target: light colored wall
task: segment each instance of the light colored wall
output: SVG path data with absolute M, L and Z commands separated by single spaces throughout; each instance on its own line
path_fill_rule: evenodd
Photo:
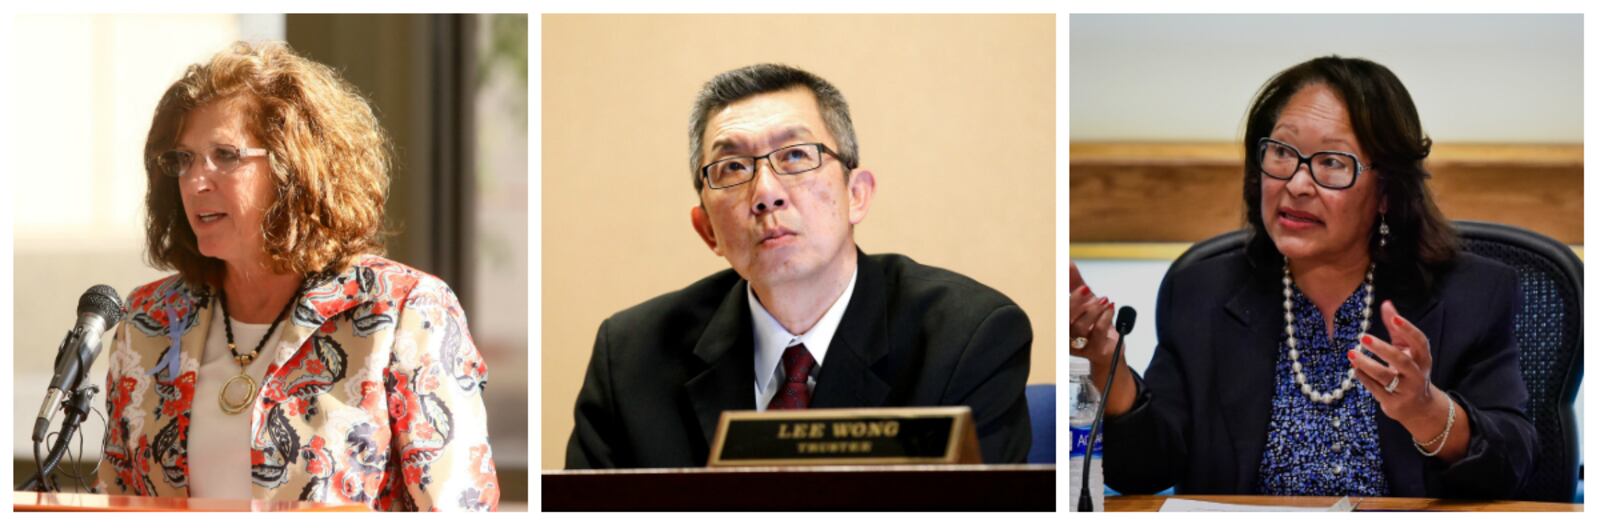
M 856 230 L 858 244 L 869 253 L 895 252 L 970 276 L 1014 298 L 1032 319 L 1035 335 L 1030 383 L 1054 382 L 1055 47 L 1054 16 L 543 16 L 541 434 L 543 468 L 561 468 L 574 405 L 599 323 L 609 315 L 728 267 L 706 248 L 690 228 L 689 211 L 696 201 L 687 166 L 687 120 L 697 88 L 716 73 L 758 62 L 784 62 L 815 72 L 839 87 L 849 101 L 861 146 L 862 166 L 874 170 L 879 190 L 868 217 Z
M 244 35 L 237 16 L 106 15 L 102 16 L 19 16 L 14 23 L 15 67 L 12 98 L 14 155 L 6 160 L 13 211 L 13 409 L 13 453 L 31 459 L 30 432 L 50 377 L 58 342 L 74 322 L 77 299 L 89 286 L 103 282 L 125 296 L 133 287 L 166 275 L 144 265 L 142 147 L 158 98 L 187 64 L 199 61 Z M 103 425 L 92 416 L 83 426 L 87 459 L 98 458 Z M 98 360 L 87 378 L 103 388 L 107 361 Z
M 1232 141 L 1242 135 L 1243 118 L 1252 95 L 1270 76 L 1294 64 L 1328 54 L 1371 59 L 1390 68 L 1408 88 L 1416 103 L 1426 131 L 1438 142 L 1512 142 L 1581 143 L 1583 139 L 1583 23 L 1581 15 L 1074 15 L 1070 16 L 1071 134 L 1072 141 Z

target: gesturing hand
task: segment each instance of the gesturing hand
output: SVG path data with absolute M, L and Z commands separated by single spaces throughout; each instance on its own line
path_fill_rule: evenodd
M 1432 409 L 1433 387 L 1429 378 L 1432 362 L 1430 344 L 1426 336 L 1408 321 L 1398 315 L 1390 301 L 1385 301 L 1381 306 L 1381 317 L 1394 343 L 1386 342 L 1369 334 L 1360 336 L 1362 346 L 1374 353 L 1383 363 L 1355 350 L 1348 351 L 1349 358 L 1357 372 L 1357 377 L 1373 395 L 1386 415 L 1402 423 L 1407 423 L 1409 418 Z
M 1095 368 L 1098 380 L 1103 381 L 1102 375 L 1112 369 L 1110 363 L 1115 344 L 1115 333 L 1112 329 L 1115 304 L 1106 297 L 1097 297 L 1081 278 L 1074 263 L 1069 263 L 1072 278 L 1070 285 L 1072 289 L 1069 302 L 1070 315 L 1069 334 L 1071 355 L 1089 358 Z
M 1430 449 L 1441 440 L 1464 449 L 1466 435 L 1464 419 L 1456 437 L 1445 439 L 1442 432 L 1449 427 L 1450 417 L 1454 412 L 1450 396 L 1431 384 L 1430 374 L 1433 361 L 1429 339 L 1409 321 L 1399 315 L 1390 300 L 1381 305 L 1381 316 L 1393 343 L 1368 335 L 1360 336 L 1362 346 L 1376 355 L 1382 363 L 1355 350 L 1348 351 L 1347 355 L 1360 381 L 1374 397 L 1383 413 L 1403 425 L 1412 435 L 1414 441 Z M 1441 445 L 1438 451 L 1446 451 L 1441 457 L 1449 459 L 1455 450 L 1447 451 Z

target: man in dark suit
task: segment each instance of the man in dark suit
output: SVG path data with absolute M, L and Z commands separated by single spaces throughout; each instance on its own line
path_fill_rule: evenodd
M 836 88 L 815 75 L 788 66 L 760 64 L 726 72 L 710 80 L 698 96 L 691 122 L 691 167 L 700 203 L 691 208 L 691 224 L 711 250 L 731 263 L 727 270 L 618 313 L 602 323 L 577 407 L 567 454 L 568 468 L 703 466 L 722 410 L 966 405 L 973 410 L 985 463 L 1021 462 L 1031 446 L 1025 390 L 1033 335 L 1026 314 L 1007 297 L 960 274 L 919 264 L 902 255 L 865 255 L 855 245 L 852 228 L 865 218 L 875 191 L 874 174 L 857 166 L 857 146 L 846 103 Z

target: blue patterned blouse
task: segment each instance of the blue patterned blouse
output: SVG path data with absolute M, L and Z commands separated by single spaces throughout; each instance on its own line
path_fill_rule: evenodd
M 1259 493 L 1273 495 L 1350 496 L 1385 496 L 1389 491 L 1377 438 L 1376 414 L 1380 412 L 1377 403 L 1359 381 L 1338 401 L 1330 405 L 1313 402 L 1301 392 L 1293 374 L 1286 337 L 1280 333 L 1272 412 L 1259 471 Z M 1344 301 L 1335 314 L 1335 339 L 1330 343 L 1323 317 L 1318 308 L 1296 287 L 1293 291 L 1296 336 L 1302 367 L 1311 386 L 1322 392 L 1330 392 L 1342 383 L 1350 365 L 1344 352 L 1356 346 L 1360 327 L 1364 285 Z

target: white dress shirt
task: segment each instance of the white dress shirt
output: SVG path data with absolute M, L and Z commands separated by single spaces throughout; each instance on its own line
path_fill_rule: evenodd
M 790 333 L 764 308 L 747 282 L 747 293 L 754 330 L 755 359 L 754 364 L 754 374 L 755 410 L 764 411 L 781 384 L 774 381 L 784 379 L 781 363 L 782 354 L 788 348 L 802 343 L 813 357 L 816 365 L 807 379 L 808 390 L 815 388 L 817 374 L 823 365 L 828 348 L 852 296 L 858 272 L 853 271 L 847 286 L 817 323 L 802 335 L 797 336 Z
M 252 499 L 251 422 L 254 403 L 240 414 L 228 415 L 220 409 L 219 396 L 225 383 L 241 371 L 228 349 L 221 309 L 214 311 L 216 319 L 210 326 L 196 382 L 190 417 L 191 423 L 187 445 L 189 458 L 190 496 L 196 498 Z M 235 342 L 241 353 L 246 353 L 260 341 L 270 324 L 251 324 L 231 320 Z M 245 370 L 259 385 L 274 357 L 275 344 L 288 322 L 280 322 L 274 336 Z

